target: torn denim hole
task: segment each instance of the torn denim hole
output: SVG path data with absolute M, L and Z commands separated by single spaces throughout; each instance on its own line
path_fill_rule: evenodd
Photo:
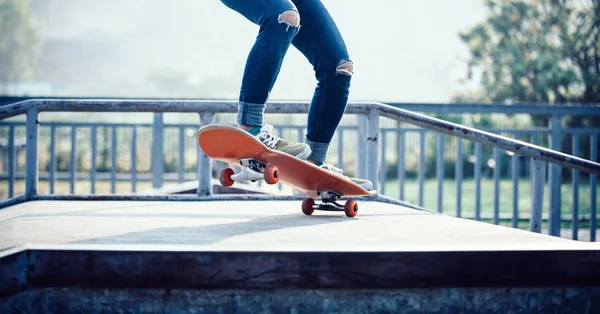
M 354 64 L 351 60 L 347 60 L 343 59 L 344 60 L 341 60 L 336 68 L 336 74 L 351 76 L 354 74 L 353 68 L 353 64 Z
M 295 10 L 287 10 L 279 15 L 278 18 L 278 23 L 281 24 L 286 24 L 286 32 L 288 31 L 290 27 L 298 28 L 297 29 L 298 32 L 301 26 L 300 24 L 300 20 L 299 13 Z M 296 13 L 298 20 L 298 25 L 295 25 L 284 19 L 282 19 L 282 15 L 286 13 L 291 11 Z

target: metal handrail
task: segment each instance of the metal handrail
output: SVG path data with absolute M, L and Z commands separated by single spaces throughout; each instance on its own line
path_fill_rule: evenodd
M 528 157 L 552 163 L 593 174 L 600 175 L 600 163 L 595 162 L 528 143 L 461 125 L 434 118 L 421 114 L 382 104 L 375 108 L 385 117 L 415 125 L 426 129 L 443 133 L 473 141 L 478 143 L 490 145 Z
M 543 103 L 533 103 L 523 102 L 507 104 L 495 103 L 460 102 L 446 103 L 422 103 L 400 102 L 385 102 L 387 105 L 412 111 L 431 113 L 465 113 L 480 114 L 495 113 L 518 114 L 563 115 L 600 115 L 600 103 L 563 103 L 550 105 Z M 78 101 L 88 99 L 112 99 L 108 97 L 95 98 L 91 97 L 49 97 L 31 96 L 27 97 L 11 96 L 0 96 L 0 107 L 6 105 L 12 104 L 29 100 L 41 99 L 50 100 L 54 99 L 63 100 L 74 99 Z M 134 100 L 150 100 L 145 98 L 127 97 L 123 99 Z M 191 98 L 179 98 L 182 100 L 194 100 Z M 166 100 L 163 98 L 152 98 L 155 100 Z
M 406 103 L 386 102 L 386 104 L 396 107 L 418 112 L 451 113 L 465 113 L 480 114 L 495 113 L 518 114 L 556 115 L 600 115 L 600 104 L 596 103 L 584 104 L 580 103 L 574 104 L 556 104 L 549 106 L 548 104 L 530 103 L 500 104 L 464 103 L 453 103 L 449 104 L 431 103 Z
M 442 120 L 377 102 L 352 102 L 347 104 L 346 113 L 351 114 L 367 114 L 371 112 L 377 112 L 382 116 L 414 125 L 427 129 L 470 140 L 478 143 L 490 145 L 528 157 L 552 163 L 593 174 L 600 175 L 600 163 L 595 162 L 528 143 Z M 17 103 L 0 108 L 0 120 L 27 113 L 30 109 L 39 112 L 180 112 L 213 113 L 237 113 L 237 103 L 232 101 L 207 101 L 185 100 L 180 101 L 134 100 L 67 100 L 55 99 L 45 100 L 29 100 Z M 309 106 L 309 102 L 270 102 L 266 108 L 265 113 L 307 113 Z
M 376 188 L 379 158 L 378 154 L 379 118 L 384 117 L 407 123 L 426 129 L 484 144 L 515 153 L 519 155 L 532 158 L 534 162 L 532 197 L 532 209 L 530 231 L 541 232 L 541 224 L 543 197 L 543 188 L 547 163 L 554 164 L 552 174 L 557 174 L 557 167 L 561 166 L 589 173 L 596 176 L 600 175 L 600 163 L 584 159 L 510 138 L 438 119 L 414 112 L 377 102 L 352 102 L 347 105 L 346 114 L 359 114 L 359 129 L 362 142 L 366 148 L 365 155 L 359 154 L 359 164 L 365 165 L 364 176 L 374 182 Z M 175 112 L 197 113 L 200 117 L 200 126 L 211 124 L 215 113 L 237 113 L 237 101 L 164 100 L 137 100 L 103 99 L 99 100 L 89 99 L 80 100 L 74 99 L 38 99 L 20 102 L 0 108 L 0 120 L 23 114 L 27 115 L 26 132 L 27 136 L 26 177 L 26 186 L 25 195 L 18 200 L 28 200 L 37 198 L 38 160 L 38 138 L 39 126 L 38 117 L 40 112 L 150 112 L 154 113 Z M 198 196 L 208 197 L 212 194 L 210 184 L 211 174 L 209 157 L 201 153 L 198 162 L 199 174 Z M 294 113 L 307 114 L 310 103 L 306 102 L 270 102 L 264 112 L 287 114 Z M 553 199 L 551 206 L 551 233 L 560 228 L 560 204 Z M 551 123 L 558 123 L 556 118 Z

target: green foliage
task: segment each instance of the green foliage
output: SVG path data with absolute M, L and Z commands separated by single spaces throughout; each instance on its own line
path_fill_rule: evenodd
M 41 43 L 39 30 L 32 17 L 29 8 L 29 2 L 26 0 L 0 0 L 0 82 L 4 81 L 21 80 L 32 78 L 34 61 Z
M 577 1 L 557 0 L 489 0 L 485 2 L 489 13 L 487 20 L 460 34 L 460 38 L 467 44 L 470 52 L 470 58 L 467 63 L 468 72 L 467 80 L 478 80 L 481 86 L 480 90 L 456 96 L 454 100 L 510 103 L 523 102 L 563 103 L 568 102 L 596 103 L 600 101 L 600 3 L 594 0 Z

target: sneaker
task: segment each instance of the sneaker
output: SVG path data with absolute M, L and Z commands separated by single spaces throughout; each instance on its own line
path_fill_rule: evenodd
M 311 153 L 311 149 L 307 144 L 287 141 L 269 133 L 273 130 L 273 125 L 265 125 L 261 127 L 256 127 L 247 131 L 257 137 L 260 141 L 268 147 L 272 149 L 286 153 L 300 159 L 305 159 L 309 157 Z
M 320 167 L 324 169 L 328 170 L 338 175 L 342 176 L 356 184 L 362 187 L 366 190 L 371 190 L 373 189 L 373 185 L 371 181 L 365 179 L 355 178 L 351 178 L 343 175 L 343 170 L 334 166 L 331 164 L 323 163 Z
M 332 172 L 335 174 L 343 177 L 364 188 L 364 189 L 368 191 L 373 189 L 373 185 L 371 181 L 363 179 L 357 178 L 351 178 L 343 175 L 343 170 L 334 166 L 330 164 L 325 163 L 319 166 L 319 167 Z M 293 196 L 305 196 L 306 194 L 299 190 L 293 188 L 292 192 Z

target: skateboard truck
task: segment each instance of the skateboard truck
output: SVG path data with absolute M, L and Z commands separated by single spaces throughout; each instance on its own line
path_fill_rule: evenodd
M 242 158 L 238 160 L 243 168 L 240 172 L 236 173 L 230 168 L 222 169 L 219 175 L 219 180 L 222 185 L 227 186 L 233 185 L 235 181 L 243 180 L 249 180 L 253 182 L 263 179 L 269 184 L 276 184 L 279 180 L 279 172 L 276 166 L 267 164 L 252 158 Z
M 308 197 L 303 200 L 302 206 L 302 210 L 304 214 L 308 215 L 312 215 L 314 210 L 335 211 L 344 211 L 348 217 L 353 217 L 357 215 L 358 209 L 358 204 L 356 200 L 352 199 L 348 199 L 344 205 L 340 204 L 336 202 L 341 198 L 342 195 L 333 191 L 317 191 L 317 195 L 319 195 L 321 199 L 322 203 L 320 204 L 316 204 L 313 198 Z

